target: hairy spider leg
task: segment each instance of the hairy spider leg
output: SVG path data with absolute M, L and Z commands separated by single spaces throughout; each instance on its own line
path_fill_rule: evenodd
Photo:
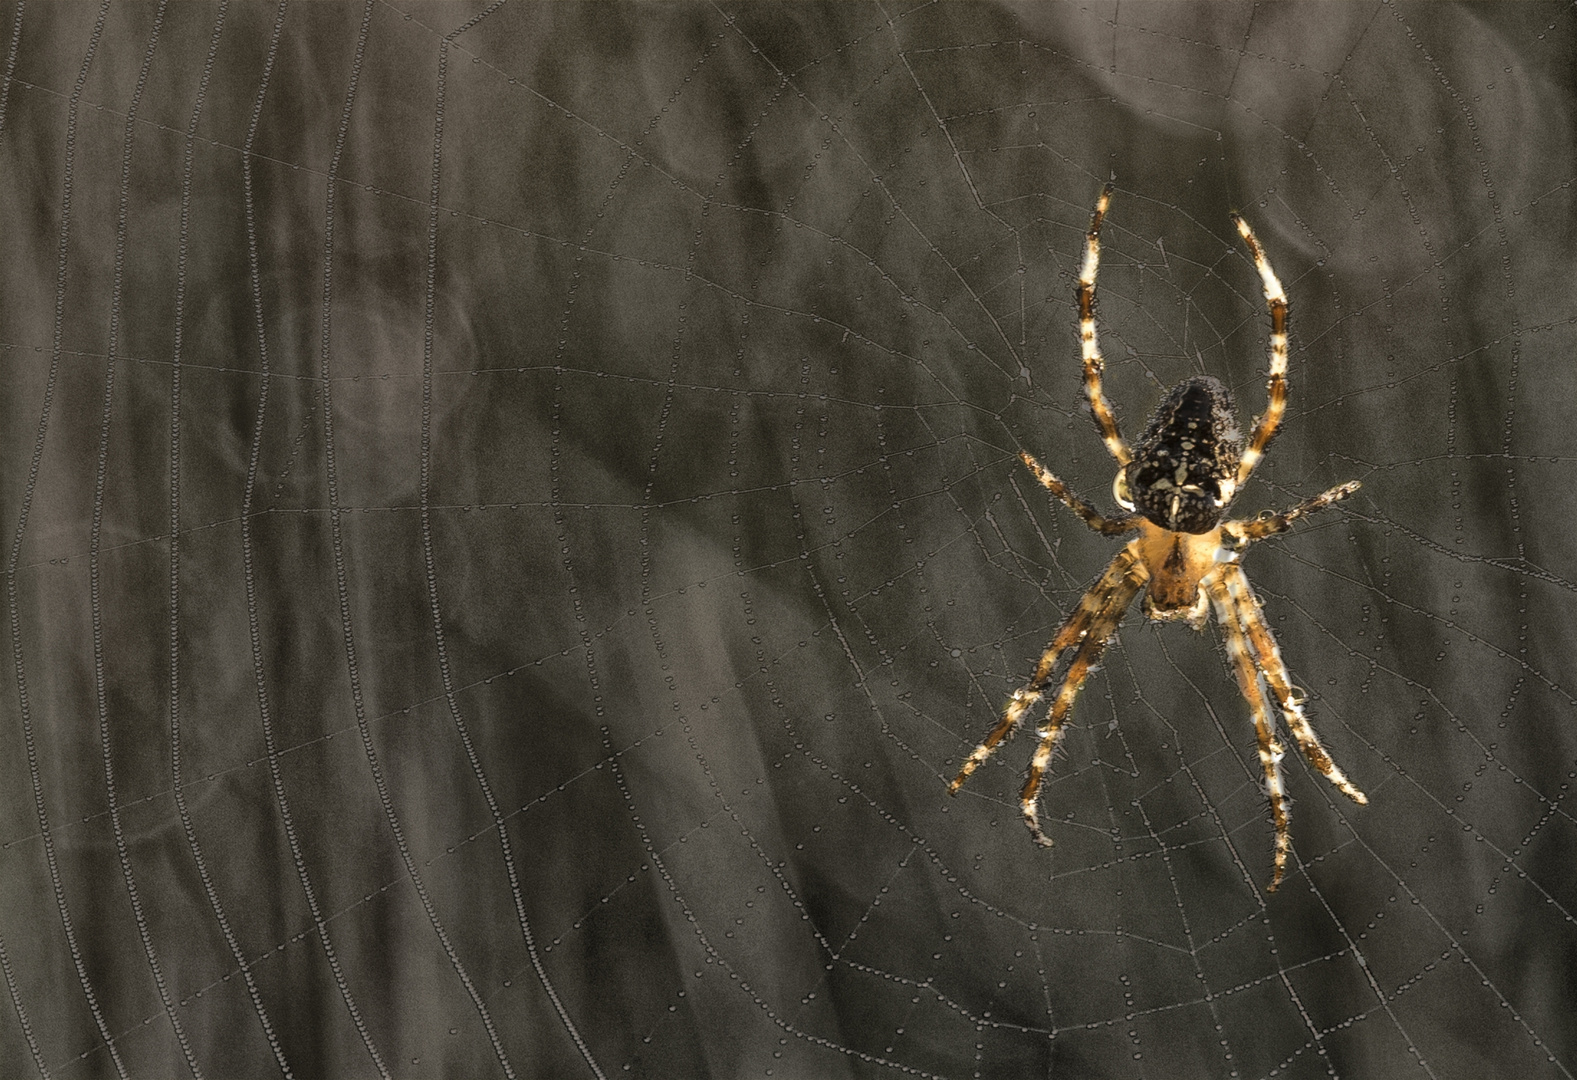
M 1067 487 L 1063 481 L 1046 469 L 1028 452 L 1020 451 L 1020 457 L 1026 466 L 1031 469 L 1039 483 L 1076 514 L 1093 530 L 1108 536 L 1119 536 L 1130 532 L 1137 528 L 1139 519 L 1136 515 L 1126 514 L 1119 518 L 1109 519 L 1100 514 L 1090 503 Z
M 1229 522 L 1225 529 L 1242 544 L 1248 544 L 1289 530 L 1294 522 L 1304 516 L 1329 506 L 1353 493 L 1362 485 L 1356 480 L 1339 485 L 1276 514 L 1264 516 L 1253 520 Z
M 1221 578 L 1235 605 L 1239 623 L 1246 629 L 1266 681 L 1281 708 L 1285 721 L 1309 763 L 1347 796 L 1359 804 L 1368 804 L 1366 795 L 1348 780 L 1323 746 L 1302 709 L 1304 697 L 1291 684 L 1289 674 L 1273 635 L 1265 620 L 1262 607 L 1241 567 L 1233 563 L 1221 566 Z
M 1021 813 L 1035 842 L 1042 846 L 1051 846 L 1053 842 L 1042 830 L 1038 821 L 1037 803 L 1042 781 L 1062 732 L 1064 721 L 1086 678 L 1104 651 L 1126 611 L 1149 577 L 1136 555 L 1131 555 L 1121 578 L 1113 583 L 1105 603 L 1094 617 L 1066 672 L 1046 718 L 1037 731 L 1040 740 L 1032 759 L 1020 797 Z M 1114 570 L 1123 559 L 1122 554 L 1111 564 Z
M 1095 316 L 1096 279 L 1099 261 L 1099 231 L 1115 187 L 1108 182 L 1098 199 L 1090 224 L 1077 292 L 1085 390 L 1093 414 L 1107 449 L 1120 465 L 1127 465 L 1131 459 L 1131 450 L 1122 437 L 1113 411 L 1103 392 L 1102 385 L 1103 358 L 1099 349 Z
M 1077 607 L 1066 618 L 1042 656 L 1031 681 L 1013 694 L 1000 720 L 983 742 L 976 747 L 949 786 L 949 794 L 955 794 L 966 780 L 995 750 L 997 745 L 1016 730 L 1026 712 L 1043 694 L 1061 654 L 1089 637 L 1092 620 L 1105 613 L 1118 586 L 1134 572 L 1138 559 L 1125 547 L 1108 566 L 1096 583 L 1085 593 Z M 1132 601 L 1130 596 L 1123 603 L 1123 610 Z
M 1225 636 L 1241 692 L 1249 704 L 1255 725 L 1259 752 L 1276 835 L 1273 877 L 1265 890 L 1273 893 L 1282 881 L 1290 847 L 1290 809 L 1279 766 L 1285 751 L 1273 733 L 1269 707 L 1259 683 L 1258 669 L 1248 637 L 1240 623 L 1235 603 L 1220 574 L 1211 576 L 1206 586 Z
M 1239 214 L 1233 213 L 1232 218 L 1250 250 L 1261 279 L 1270 317 L 1268 404 L 1266 410 L 1256 421 L 1252 436 L 1241 457 L 1236 484 L 1241 488 L 1264 455 L 1266 448 L 1276 433 L 1285 410 L 1287 396 L 1288 338 L 1287 332 L 1288 304 L 1283 288 L 1249 225 Z

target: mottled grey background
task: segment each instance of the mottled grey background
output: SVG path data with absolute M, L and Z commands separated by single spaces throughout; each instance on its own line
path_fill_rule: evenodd
M 1571 4 L 430 4 L 47 4 L 0 14 L 0 336 L 7 659 L 0 663 L 0 1075 L 245 1077 L 1571 1077 L 1577 1069 L 1577 672 L 1573 666 L 1577 13 Z M 1056 847 L 1033 848 L 1013 806 L 1030 740 L 1012 742 L 952 800 L 944 785 L 1113 548 L 1051 503 L 1015 459 L 1027 448 L 1104 506 L 1113 472 L 1080 399 L 1072 287 L 1091 201 L 1116 176 L 1100 303 L 1111 393 L 1131 434 L 1166 386 L 1195 371 L 1227 379 L 1247 416 L 1263 405 L 1265 310 L 1228 210 L 1252 220 L 1293 298 L 1292 403 L 1281 439 L 1236 508 L 1250 514 L 1357 477 L 1361 493 L 1246 560 L 1316 724 L 1371 803 L 1357 808 L 1290 757 L 1295 859 L 1284 889 L 1267 897 L 1272 838 L 1248 715 L 1212 631 L 1129 622 L 1081 699 L 1043 804 Z

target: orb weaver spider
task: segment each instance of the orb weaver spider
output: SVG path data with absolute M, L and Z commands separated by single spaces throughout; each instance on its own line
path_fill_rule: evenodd
M 1302 693 L 1294 686 L 1258 600 L 1238 560 L 1252 543 L 1288 530 L 1296 520 L 1345 498 L 1361 485 L 1350 480 L 1283 511 L 1249 520 L 1221 520 L 1234 496 L 1251 475 L 1279 427 L 1287 403 L 1287 296 L 1250 227 L 1238 213 L 1231 215 L 1258 269 L 1270 317 L 1268 403 L 1245 446 L 1228 388 L 1217 379 L 1203 375 L 1180 382 L 1162 399 L 1134 449 L 1124 440 L 1101 385 L 1103 362 L 1096 335 L 1095 298 L 1100 229 L 1114 189 L 1107 183 L 1092 214 L 1077 291 L 1085 392 L 1106 448 L 1119 465 L 1112 494 L 1125 513 L 1107 518 L 1026 452 L 1019 455 L 1038 481 L 1092 529 L 1110 537 L 1139 532 L 1118 554 L 1061 625 L 1027 684 L 1013 694 L 999 722 L 964 763 L 948 790 L 953 794 L 1020 724 L 1026 711 L 1044 696 L 1062 654 L 1073 653 L 1047 713 L 1019 801 L 1024 821 L 1038 845 L 1052 845 L 1038 822 L 1037 802 L 1044 776 L 1075 698 L 1133 600 L 1143 591 L 1145 614 L 1153 621 L 1183 621 L 1200 630 L 1212 607 L 1222 630 L 1240 689 L 1252 713 L 1276 839 L 1270 893 L 1282 883 L 1290 845 L 1290 811 L 1279 764 L 1285 752 L 1274 732 L 1262 678 L 1308 762 L 1354 802 L 1366 804 L 1367 798 L 1336 766 L 1304 714 Z

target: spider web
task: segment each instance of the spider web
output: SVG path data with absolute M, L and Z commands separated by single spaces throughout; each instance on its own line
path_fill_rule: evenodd
M 0 760 L 0 1073 L 9 1076 L 1572 1076 L 1577 1069 L 1577 760 L 1570 406 L 1575 392 L 1573 6 L 1040 4 L 282 5 L 12 5 L 0 21 L 0 354 L 4 359 L 7 636 Z M 1072 289 L 1092 200 L 1110 175 L 1119 185 L 1105 232 L 1099 306 L 1110 394 L 1131 437 L 1166 387 L 1195 372 L 1225 379 L 1246 419 L 1263 405 L 1267 316 L 1229 209 L 1251 220 L 1292 298 L 1291 402 L 1283 433 L 1233 509 L 1244 517 L 1358 478 L 1363 490 L 1245 559 L 1316 727 L 1370 803 L 1357 808 L 1290 754 L 1294 855 L 1282 890 L 1267 897 L 1272 837 L 1248 713 L 1215 635 L 1129 618 L 1080 699 L 1042 797 L 1054 849 L 1032 847 L 1016 811 L 1031 738 L 1011 741 L 951 800 L 944 788 L 1061 621 L 1115 551 L 1044 494 L 1015 457 L 1024 448 L 1104 507 L 1113 470 L 1081 399 Z

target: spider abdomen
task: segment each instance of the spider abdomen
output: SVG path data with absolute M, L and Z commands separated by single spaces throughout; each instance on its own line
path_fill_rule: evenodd
M 1230 391 L 1219 379 L 1200 375 L 1180 383 L 1169 392 L 1155 411 L 1120 478 L 1134 509 L 1161 529 L 1199 535 L 1215 528 L 1236 491 L 1236 478 L 1243 451 L 1243 441 Z

